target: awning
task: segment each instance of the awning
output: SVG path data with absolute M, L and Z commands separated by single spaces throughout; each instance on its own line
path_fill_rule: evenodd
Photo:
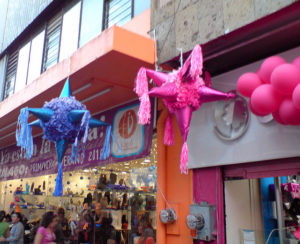
M 97 37 L 75 52 L 70 59 L 66 59 L 52 67 L 45 72 L 36 80 L 31 83 L 21 90 L 0 103 L 0 148 L 2 148 L 15 143 L 15 136 L 16 122 L 21 108 L 26 106 L 31 107 L 42 107 L 45 101 L 48 101 L 58 96 L 68 75 L 68 70 L 70 70 L 70 82 L 74 95 L 78 101 L 82 101 L 93 114 L 137 98 L 136 94 L 133 91 L 135 77 L 139 68 L 142 66 L 153 68 L 155 60 L 155 45 L 152 39 L 139 35 L 119 27 L 114 26 L 102 32 L 102 33 Z M 36 134 L 42 131 L 34 129 L 33 133 Z

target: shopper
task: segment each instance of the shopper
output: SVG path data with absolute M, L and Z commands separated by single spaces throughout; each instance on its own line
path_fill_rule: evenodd
M 24 242 L 24 227 L 22 223 L 22 215 L 19 213 L 13 213 L 12 216 L 12 223 L 13 225 L 10 231 L 9 237 L 5 238 L 6 237 L 1 237 L 0 240 L 0 242 L 8 242 L 11 244 L 23 244 Z
M 58 208 L 57 212 L 58 216 L 58 222 L 54 230 L 56 237 L 56 243 L 62 244 L 65 242 L 63 241 L 68 241 L 70 236 L 70 227 L 68 221 L 68 220 L 65 216 L 65 212 L 64 208 Z
M 112 225 L 112 217 L 110 213 L 106 211 L 103 211 L 101 215 L 101 225 L 99 229 L 96 234 L 97 234 L 96 241 L 97 244 L 115 244 L 116 242 L 116 231 L 114 227 Z
M 141 236 L 138 241 L 138 244 L 155 244 L 154 236 L 154 232 L 148 215 L 146 215 L 142 217 L 140 222 L 139 225 L 138 229 Z
M 42 218 L 41 223 L 34 240 L 34 244 L 53 244 L 56 242 L 54 242 L 56 238 L 54 231 L 54 229 L 57 224 L 57 216 L 54 212 L 50 211 L 45 213 Z
M 7 237 L 9 236 L 9 225 L 6 221 L 5 216 L 6 218 L 6 214 L 5 211 L 0 211 L 0 237 L 8 238 Z M 5 242 L 0 242 L 0 244 L 1 244 Z
M 80 221 L 79 228 L 78 239 L 79 243 L 88 243 L 92 244 L 94 239 L 94 221 L 90 213 L 82 213 L 84 214 Z

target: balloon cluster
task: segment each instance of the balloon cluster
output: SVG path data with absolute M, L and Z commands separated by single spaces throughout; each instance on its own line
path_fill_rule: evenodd
M 300 125 L 300 57 L 297 57 L 292 63 L 288 63 L 282 58 L 278 56 L 273 56 L 266 59 L 262 64 L 259 70 L 255 73 L 246 73 L 239 77 L 237 84 L 238 91 L 243 95 L 250 98 L 249 105 L 252 112 L 259 116 L 264 116 L 271 114 L 278 123 L 286 125 Z

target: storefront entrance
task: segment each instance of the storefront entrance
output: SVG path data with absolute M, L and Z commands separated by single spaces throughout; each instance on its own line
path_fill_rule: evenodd
M 288 176 L 245 179 L 229 179 L 225 180 L 224 184 L 226 227 L 226 243 L 234 244 L 243 243 L 259 244 L 268 243 L 280 244 L 283 243 L 300 243 L 299 226 L 299 215 L 300 211 L 299 198 L 300 179 L 298 174 Z
M 154 236 L 156 232 L 156 197 L 157 187 L 156 180 L 157 176 L 156 167 L 157 161 L 156 157 L 157 153 L 156 139 L 154 138 L 152 143 L 151 153 L 149 157 L 128 161 L 72 171 L 64 173 L 63 183 L 64 185 L 64 195 L 61 197 L 54 197 L 53 194 L 55 183 L 55 174 L 37 177 L 11 180 L 0 183 L 0 187 L 1 197 L 0 202 L 1 208 L 10 213 L 20 208 L 22 213 L 27 219 L 29 223 L 37 222 L 46 211 L 57 211 L 58 207 L 63 207 L 66 212 L 66 216 L 70 222 L 78 223 L 83 213 L 90 212 L 94 218 L 95 230 L 94 234 L 97 241 L 97 235 L 101 235 L 101 219 L 103 215 L 107 215 L 111 217 L 112 221 L 112 225 L 116 231 L 116 243 L 136 243 L 140 236 L 139 229 L 139 225 L 141 221 L 147 221 L 153 230 Z M 69 238 L 77 238 L 71 234 Z M 29 228 L 26 233 L 30 234 Z

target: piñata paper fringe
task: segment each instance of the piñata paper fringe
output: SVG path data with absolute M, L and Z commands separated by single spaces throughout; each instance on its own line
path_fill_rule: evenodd
M 187 163 L 188 165 L 188 147 L 186 142 L 184 142 L 182 148 L 181 154 L 180 167 L 181 173 L 186 174 L 188 174 Z
M 105 141 L 103 146 L 100 158 L 101 160 L 105 160 L 109 157 L 110 153 L 110 145 L 111 129 L 111 125 L 108 125 L 107 128 L 105 137 Z
M 63 194 L 63 176 L 62 163 L 60 162 L 58 162 L 58 172 L 56 180 L 55 190 L 53 195 L 56 196 L 62 196 Z
M 197 75 L 202 75 L 203 63 L 203 59 L 202 50 L 200 45 L 196 45 L 192 52 L 191 57 L 191 61 L 190 74 L 193 79 L 195 79 Z
M 20 114 L 18 118 L 16 133 L 17 146 L 20 146 L 21 148 L 22 153 L 25 153 L 27 159 L 30 159 L 33 153 L 33 142 L 32 131 L 31 126 L 28 125 L 28 120 L 29 114 L 28 107 L 26 107 L 21 109 Z

